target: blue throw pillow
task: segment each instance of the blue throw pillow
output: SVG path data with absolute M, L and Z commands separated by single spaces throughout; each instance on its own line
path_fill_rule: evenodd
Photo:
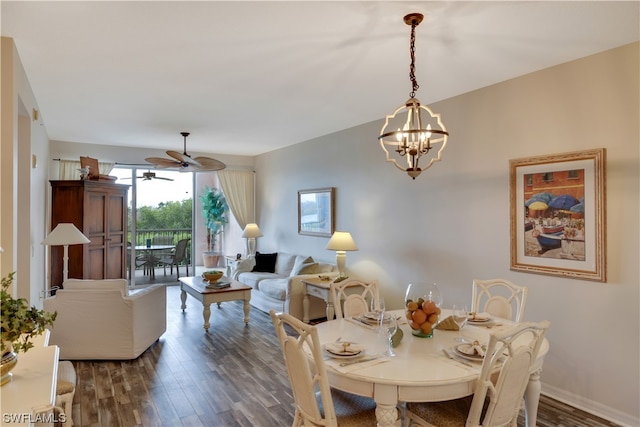
M 273 273 L 275 272 L 275 268 L 277 256 L 277 253 L 263 254 L 256 252 L 255 258 L 256 262 L 255 267 L 251 270 L 254 272 L 266 272 Z

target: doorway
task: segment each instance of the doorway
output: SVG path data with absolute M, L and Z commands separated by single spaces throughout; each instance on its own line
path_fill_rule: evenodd
M 142 286 L 152 283 L 168 283 L 177 282 L 177 269 L 180 269 L 180 276 L 186 276 L 186 271 L 193 268 L 192 256 L 193 232 L 193 173 L 168 170 L 154 170 L 147 168 L 125 167 L 117 166 L 109 174 L 118 177 L 118 183 L 131 185 L 128 195 L 128 232 L 127 275 L 131 287 Z M 175 253 L 179 241 L 188 240 L 184 256 Z

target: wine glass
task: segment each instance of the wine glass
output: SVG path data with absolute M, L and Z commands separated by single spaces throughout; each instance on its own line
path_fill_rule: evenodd
M 380 317 L 380 333 L 386 338 L 387 344 L 387 349 L 384 354 L 389 357 L 396 356 L 392 346 L 392 339 L 397 331 L 398 327 L 397 320 L 396 316 L 391 313 L 384 314 L 384 312 Z
M 372 298 L 370 304 L 371 312 L 375 314 L 376 318 L 380 319 L 383 315 L 385 311 L 385 303 L 384 298 L 380 297 L 376 298 Z
M 468 318 L 468 310 L 467 305 L 463 304 L 454 304 L 452 307 L 452 317 L 456 324 L 459 328 L 459 332 L 458 337 L 454 340 L 461 342 L 466 342 L 462 335 L 462 328 L 466 325 Z

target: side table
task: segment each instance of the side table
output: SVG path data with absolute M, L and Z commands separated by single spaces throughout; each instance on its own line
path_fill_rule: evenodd
M 326 304 L 326 312 L 327 320 L 332 320 L 334 317 L 334 307 L 331 292 L 331 285 L 336 277 L 332 277 L 328 280 L 323 280 L 318 277 L 314 277 L 301 280 L 304 286 L 303 309 L 303 322 L 309 323 L 309 308 L 310 304 L 309 300 L 309 296 L 314 296 L 323 299 Z
M 244 258 L 239 259 L 234 256 L 225 256 L 226 272 L 226 276 L 230 278 L 232 278 L 236 271 L 240 262 L 244 260 Z

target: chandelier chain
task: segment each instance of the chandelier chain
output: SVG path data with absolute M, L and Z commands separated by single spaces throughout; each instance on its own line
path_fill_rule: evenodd
M 419 23 L 414 20 L 411 25 L 410 48 L 410 54 L 411 58 L 410 71 L 409 76 L 412 83 L 412 90 L 410 93 L 410 98 L 415 98 L 415 93 L 419 88 L 415 74 L 415 29 Z

